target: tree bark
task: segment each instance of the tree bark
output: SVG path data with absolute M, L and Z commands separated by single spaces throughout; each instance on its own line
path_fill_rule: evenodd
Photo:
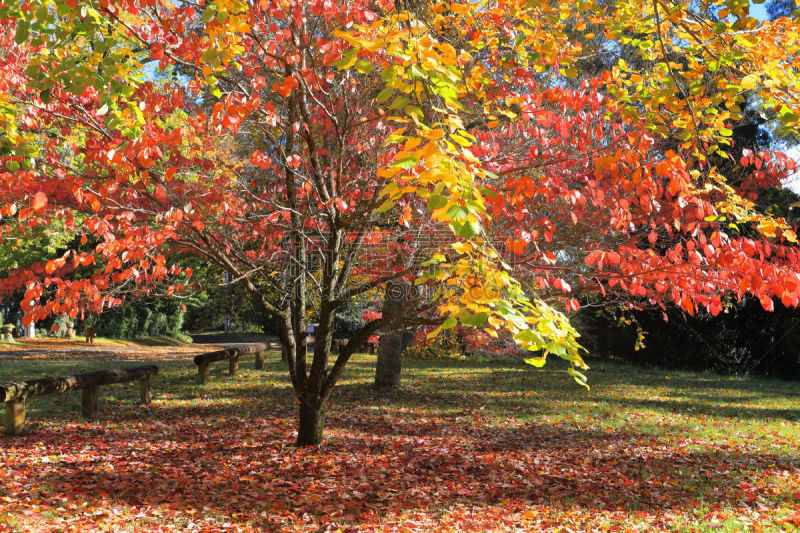
M 375 387 L 381 389 L 389 389 L 399 386 L 402 366 L 401 354 L 408 341 L 407 333 L 411 334 L 413 339 L 413 333 L 401 331 L 385 332 L 380 336 L 375 376 Z M 401 280 L 397 280 L 387 283 L 383 308 L 384 317 L 399 313 L 406 306 L 412 288 L 410 284 Z
M 398 387 L 400 383 L 402 364 L 401 356 L 403 347 L 403 337 L 402 333 L 389 333 L 381 335 L 379 343 L 375 377 L 375 387 L 384 389 Z
M 323 439 L 323 435 L 325 412 L 324 408 L 318 408 L 308 405 L 302 401 L 299 407 L 299 424 L 297 442 L 297 446 L 314 446 L 320 444 Z

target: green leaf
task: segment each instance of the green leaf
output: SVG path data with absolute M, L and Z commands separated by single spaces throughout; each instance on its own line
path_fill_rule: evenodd
M 356 59 L 356 55 L 360 49 L 354 47 L 349 49 L 342 53 L 342 57 L 338 60 L 332 64 L 341 70 L 349 68 L 355 63 Z
M 390 87 L 385 87 L 377 96 L 377 102 L 382 103 L 389 99 L 394 93 L 394 90 Z
M 15 41 L 19 46 L 28 40 L 29 34 L 29 22 L 24 20 L 17 20 L 17 26 L 15 36 Z
M 546 362 L 546 357 L 544 356 L 539 356 L 541 357 L 529 358 L 524 359 L 524 362 L 528 364 L 532 365 L 538 368 L 540 368 L 544 366 Z
M 480 232 L 480 225 L 475 221 L 467 221 L 463 223 L 456 233 L 457 235 L 467 239 L 469 239 L 476 235 Z
M 450 137 L 452 139 L 462 146 L 467 147 L 471 146 L 472 144 L 470 141 L 460 135 L 456 134 L 451 134 Z
M 448 217 L 454 220 L 458 220 L 466 218 L 468 215 L 468 210 L 462 206 L 458 205 L 453 205 L 448 209 L 447 214 Z
M 527 344 L 536 347 L 533 349 L 538 349 L 542 342 L 541 336 L 534 329 L 524 329 L 513 336 L 515 340 L 523 344 Z M 498 309 L 502 311 L 505 310 L 506 312 L 504 316 L 508 316 L 514 312 L 514 310 L 508 303 L 500 301 L 497 305 Z
M 407 105 L 405 108 L 405 112 L 410 116 L 414 117 L 418 120 L 422 120 L 424 118 L 423 114 L 422 109 L 417 106 L 413 105 Z
M 359 73 L 367 74 L 371 72 L 373 67 L 372 63 L 362 60 L 355 63 L 355 68 Z
M 397 77 L 397 71 L 394 65 L 390 65 L 382 70 L 381 75 L 381 79 L 385 82 L 390 82 Z
M 444 207 L 448 203 L 448 199 L 444 196 L 437 194 L 433 194 L 428 198 L 427 209 L 432 210 Z
M 394 161 L 391 165 L 391 167 L 398 168 L 396 167 L 402 168 L 408 170 L 412 169 L 417 163 L 417 158 L 411 157 L 407 157 Z
M 570 66 L 561 70 L 561 73 L 565 76 L 569 78 L 576 78 L 579 74 L 577 69 L 574 67 Z
M 408 102 L 408 98 L 404 96 L 399 96 L 401 97 L 396 98 L 389 107 L 389 109 L 394 110 L 402 108 L 404 108 Z
M 577 383 L 585 387 L 589 390 L 590 388 L 587 382 L 587 377 L 583 374 L 576 370 L 571 366 L 567 370 L 570 375 L 574 378 Z
M 210 23 L 213 19 L 215 16 L 216 5 L 212 4 L 211 3 L 203 13 L 202 18 L 205 23 Z
M 461 319 L 461 323 L 465 326 L 474 327 L 481 327 L 488 321 L 488 314 L 484 312 L 480 312 Z
M 394 204 L 394 200 L 390 198 L 389 198 L 380 205 L 375 211 L 377 213 L 382 213 L 388 211 Z
M 567 353 L 567 347 L 563 344 L 559 342 L 551 342 L 547 344 L 546 348 L 549 352 L 559 356 L 565 356 Z
M 416 65 L 412 64 L 410 68 L 410 73 L 412 77 L 419 78 L 426 78 L 428 77 L 426 73 Z

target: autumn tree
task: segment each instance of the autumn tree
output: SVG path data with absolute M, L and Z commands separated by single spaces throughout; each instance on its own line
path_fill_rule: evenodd
M 166 261 L 176 252 L 197 256 L 231 273 L 261 310 L 277 319 L 299 408 L 298 445 L 320 443 L 328 400 L 352 353 L 380 328 L 396 323 L 433 325 L 437 332 L 460 324 L 510 336 L 541 365 L 550 352 L 570 361 L 569 374 L 585 385 L 577 336 L 561 310 L 575 307 L 567 274 L 599 288 L 618 287 L 634 298 L 719 310 L 719 292 L 749 293 L 767 303 L 774 295 L 796 306 L 800 290 L 793 234 L 781 220 L 758 212 L 709 162 L 709 155 L 724 153 L 744 90 L 759 89 L 758 97 L 792 128 L 800 105 L 792 98 L 795 24 L 787 20 L 760 28 L 739 3 L 721 4 L 715 25 L 687 5 L 668 2 L 541 3 L 513 0 L 477 5 L 470 2 L 350 2 L 269 0 L 37 2 L 0 2 L 3 48 L 0 74 L 3 165 L 0 212 L 14 232 L 61 223 L 76 244 L 60 256 L 19 271 L 3 288 L 26 287 L 27 320 L 40 320 L 54 313 L 98 312 L 145 293 L 183 294 L 193 282 L 191 270 Z M 385 291 L 388 286 L 417 287 L 400 295 L 398 305 L 363 325 L 335 357 L 330 353 L 334 315 L 355 296 Z M 571 82 L 584 58 L 582 43 L 597 31 L 636 50 L 647 70 L 623 60 L 590 80 Z M 305 327 L 312 314 L 319 322 L 313 353 L 308 350 Z M 654 150 L 655 143 L 668 136 L 681 142 L 670 151 Z M 756 234 L 746 237 L 729 234 L 730 225 L 748 225 Z M 529 256 L 512 264 L 508 251 Z M 780 49 L 764 46 L 784 38 Z

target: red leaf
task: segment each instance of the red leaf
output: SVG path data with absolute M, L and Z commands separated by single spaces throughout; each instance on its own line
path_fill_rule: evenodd
M 162 202 L 166 202 L 168 199 L 167 192 L 166 188 L 162 185 L 158 184 L 155 189 L 154 193 L 156 198 L 157 199 Z
M 159 61 L 164 58 L 164 51 L 162 47 L 159 43 L 154 43 L 151 47 L 151 55 L 152 59 Z
M 251 84 L 251 88 L 255 91 L 258 91 L 262 89 L 266 84 L 266 80 L 263 76 L 259 76 L 251 81 L 250 86 Z

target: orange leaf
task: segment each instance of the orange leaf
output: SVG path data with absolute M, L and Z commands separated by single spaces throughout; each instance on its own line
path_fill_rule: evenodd
M 298 82 L 293 76 L 285 77 L 283 83 L 279 85 L 277 82 L 273 84 L 273 89 L 286 99 L 291 93 L 293 89 L 299 86 Z
M 41 214 L 44 210 L 48 202 L 46 194 L 40 191 L 36 193 L 32 202 L 31 206 L 37 214 Z

